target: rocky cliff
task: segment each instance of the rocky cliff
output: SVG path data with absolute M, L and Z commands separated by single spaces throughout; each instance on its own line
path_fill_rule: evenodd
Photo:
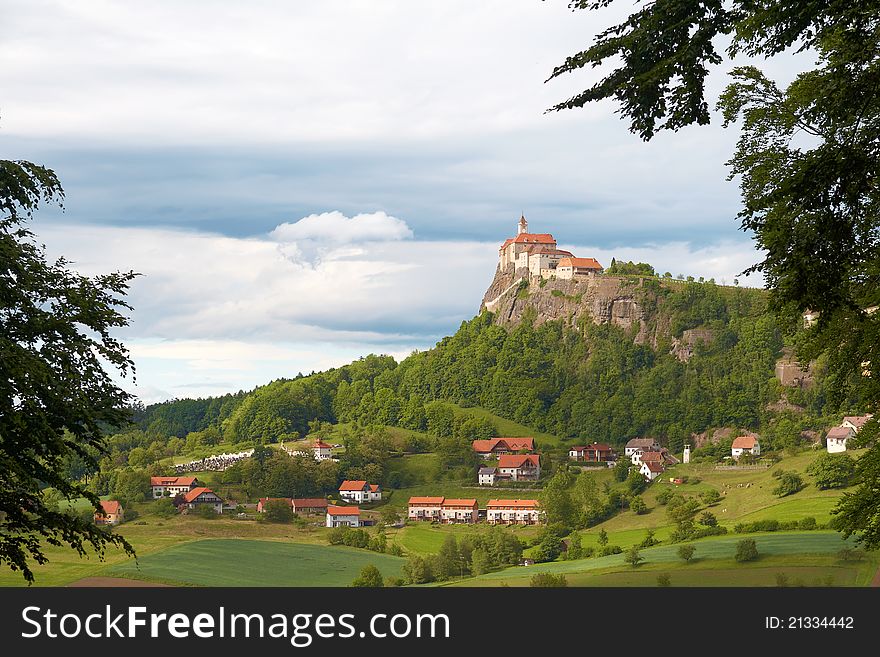
M 518 324 L 527 312 L 533 311 L 536 324 L 561 319 L 573 327 L 580 318 L 587 317 L 596 324 L 611 324 L 633 331 L 635 343 L 649 343 L 656 348 L 658 337 L 669 332 L 661 318 L 654 316 L 653 309 L 656 305 L 656 292 L 647 288 L 645 279 L 601 275 L 568 280 L 553 279 L 549 280 L 532 279 L 510 268 L 496 271 L 495 278 L 484 296 L 482 307 L 494 313 L 496 323 L 503 326 Z

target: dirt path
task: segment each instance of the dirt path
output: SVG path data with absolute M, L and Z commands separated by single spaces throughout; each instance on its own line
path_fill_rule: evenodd
M 132 579 L 111 577 L 86 577 L 68 584 L 67 587 L 166 587 L 169 585 Z

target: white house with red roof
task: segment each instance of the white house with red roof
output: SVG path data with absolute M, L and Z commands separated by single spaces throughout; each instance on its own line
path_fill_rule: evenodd
M 197 487 L 184 494 L 183 502 L 179 508 L 193 509 L 203 506 L 211 506 L 216 513 L 221 514 L 223 506 L 223 500 L 209 488 L 203 487 Z
M 498 463 L 499 476 L 503 478 L 507 478 L 513 481 L 537 481 L 540 477 L 540 464 L 539 455 L 535 454 L 507 454 L 499 456 Z
M 498 473 L 498 469 L 495 467 L 481 467 L 478 471 L 478 482 L 480 486 L 494 486 Z
M 340 498 L 354 502 L 362 503 L 376 501 L 381 501 L 382 497 L 381 488 L 378 484 L 371 484 L 364 480 L 344 480 L 338 490 Z
M 462 523 L 473 524 L 477 522 L 478 518 L 478 504 L 476 499 L 454 499 L 446 498 L 441 505 L 441 513 L 440 518 L 443 523 L 449 524 Z
M 731 449 L 731 455 L 734 459 L 738 459 L 742 454 L 747 453 L 757 456 L 760 455 L 760 444 L 758 438 L 753 435 L 746 435 L 742 436 L 739 436 L 734 439 Z
M 856 435 L 873 416 L 872 414 L 865 414 L 867 415 L 855 416 L 845 416 L 840 426 L 851 428 Z
M 328 506 L 326 510 L 326 526 L 331 528 L 340 527 L 351 527 L 356 528 L 360 526 L 360 509 L 357 507 Z
M 151 483 L 152 497 L 155 499 L 163 497 L 174 497 L 179 494 L 185 494 L 200 484 L 196 477 L 185 477 L 171 476 L 169 477 L 151 477 Z
M 603 268 L 597 260 L 592 258 L 564 257 L 558 261 L 555 271 L 555 276 L 560 279 L 567 280 L 578 277 L 589 276 L 593 276 L 603 272 Z
M 650 481 L 655 479 L 664 472 L 664 468 L 661 462 L 653 461 L 644 461 L 640 464 L 639 471 L 644 477 Z
M 826 448 L 828 453 L 836 453 L 845 452 L 847 448 L 847 441 L 855 435 L 856 431 L 850 426 L 838 426 L 830 429 L 826 435 Z
M 100 525 L 118 525 L 123 521 L 124 515 L 124 510 L 122 505 L 119 501 L 113 500 L 102 500 L 100 504 L 102 508 L 102 513 L 95 512 L 94 517 L 95 524 Z
M 517 235 L 506 240 L 499 249 L 499 270 L 503 271 L 512 267 L 515 272 L 527 272 L 529 277 L 548 278 L 553 275 L 563 278 L 571 278 L 575 275 L 600 273 L 603 267 L 593 258 L 575 258 L 571 252 L 559 249 L 553 235 L 548 233 L 529 233 L 528 222 L 522 215 L 517 227 Z M 570 273 L 559 276 L 560 268 L 567 260 Z
M 409 498 L 408 507 L 408 518 L 412 520 L 440 521 L 442 517 L 442 508 L 445 498 L 441 496 L 414 496 Z
M 487 501 L 487 521 L 491 524 L 502 524 L 509 525 L 513 524 L 532 525 L 542 522 L 543 517 L 538 500 L 501 499 Z
M 317 438 L 311 449 L 315 460 L 320 461 L 328 460 L 332 458 L 332 446 Z

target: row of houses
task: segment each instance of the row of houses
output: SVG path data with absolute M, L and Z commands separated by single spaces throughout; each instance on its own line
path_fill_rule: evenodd
M 408 519 L 413 520 L 437 522 L 447 524 L 455 524 L 459 523 L 474 524 L 478 522 L 482 514 L 476 499 L 457 499 L 427 496 L 429 497 L 410 497 L 408 504 Z M 488 500 L 484 514 L 489 524 L 507 524 L 535 525 L 542 521 L 542 514 L 537 500 L 522 500 L 500 499 L 498 500 Z

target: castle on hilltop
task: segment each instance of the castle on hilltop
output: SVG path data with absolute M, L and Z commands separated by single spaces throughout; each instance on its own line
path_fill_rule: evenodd
M 556 240 L 551 233 L 528 233 L 528 221 L 522 215 L 518 224 L 517 236 L 507 239 L 499 249 L 499 271 L 504 272 L 512 269 L 515 274 L 537 278 L 547 279 L 554 277 L 561 279 L 569 279 L 585 276 L 594 276 L 603 272 L 603 268 L 595 258 L 578 258 L 568 251 L 558 249 Z

